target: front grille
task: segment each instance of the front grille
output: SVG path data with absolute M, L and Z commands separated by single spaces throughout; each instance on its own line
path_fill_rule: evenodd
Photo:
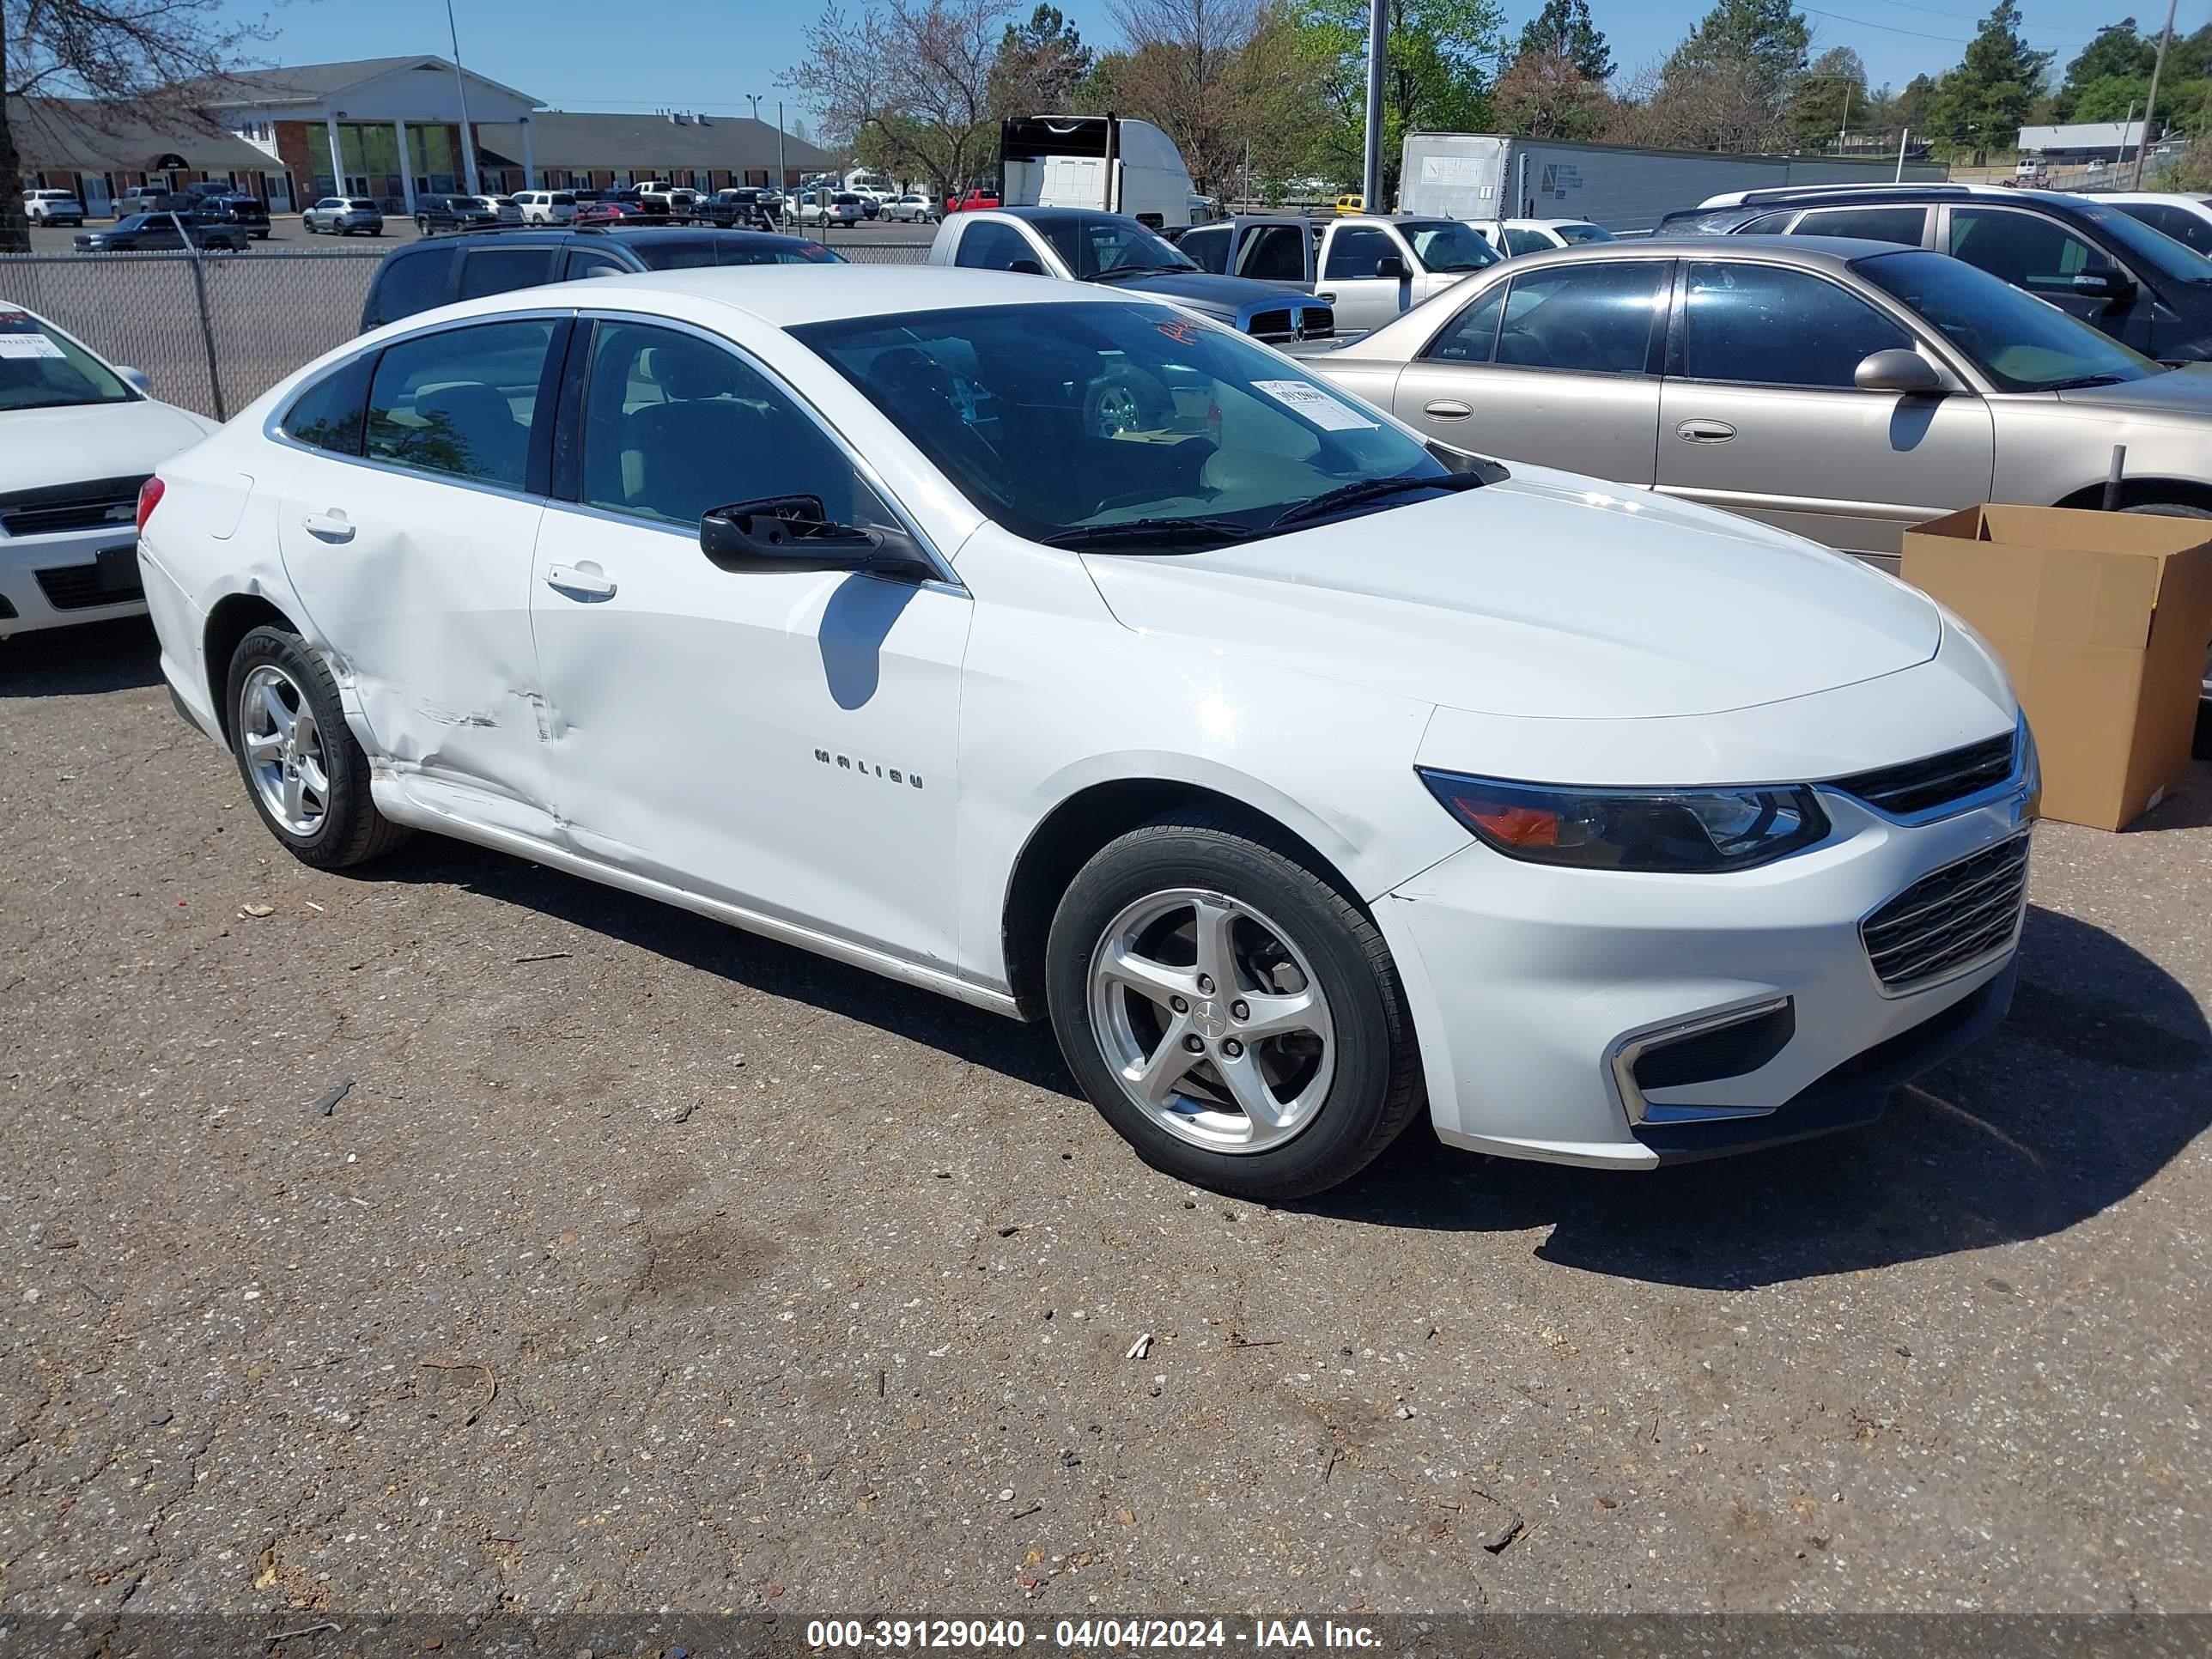
M 143 585 L 135 578 L 125 585 L 112 586 L 104 585 L 97 562 L 38 570 L 35 576 L 49 603 L 59 611 L 141 601 L 144 596 Z
M 1901 992 L 1919 988 L 1968 969 L 2002 952 L 2016 937 L 2026 903 L 2030 838 L 2024 833 L 1945 866 L 1922 878 L 1863 921 L 1859 932 L 1875 976 L 1887 991 Z
M 135 524 L 137 496 L 145 477 L 139 476 L 45 487 L 0 495 L 0 534 L 20 537 Z
M 1290 308 L 1285 307 L 1259 312 L 1251 314 L 1247 331 L 1256 338 L 1271 341 L 1293 338 L 1292 313 Z
M 2013 773 L 2015 757 L 2015 734 L 2007 734 L 1929 757 L 1835 781 L 1833 787 L 1893 816 L 1909 817 L 1964 799 L 2006 781 Z
M 1296 326 L 1298 337 L 1302 339 L 1322 339 L 1334 337 L 1333 308 L 1319 306 L 1309 306 L 1297 308 Z

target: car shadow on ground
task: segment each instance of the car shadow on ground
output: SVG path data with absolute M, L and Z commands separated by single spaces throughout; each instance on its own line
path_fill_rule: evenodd
M 2154 963 L 2102 928 L 2035 907 L 2022 939 L 2023 975 L 2008 1020 L 1994 1036 L 1893 1097 L 1883 1117 L 1871 1127 L 1756 1153 L 1644 1173 L 1611 1174 L 1455 1154 L 1419 1125 L 1358 1180 L 1305 1207 L 1351 1221 L 1439 1231 L 1551 1229 L 1534 1253 L 1543 1261 L 1613 1276 L 1698 1287 L 1735 1289 L 1909 1261 L 2054 1234 L 2100 1212 L 2148 1182 L 2212 1122 L 2212 1035 L 2194 995 Z
M 0 699 L 94 695 L 161 684 L 158 643 L 148 619 L 133 617 L 112 622 L 45 630 L 0 641 Z

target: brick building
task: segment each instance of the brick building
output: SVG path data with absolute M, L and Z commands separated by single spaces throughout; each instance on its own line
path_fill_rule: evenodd
M 510 191 L 531 187 L 525 176 L 534 167 L 536 183 L 544 187 L 604 188 L 659 179 L 704 190 L 778 182 L 795 186 L 802 177 L 837 164 L 836 156 L 756 119 L 674 112 L 638 115 L 540 111 L 524 122 L 481 125 L 487 188 Z
M 110 214 L 113 200 L 133 187 L 178 189 L 201 180 L 222 180 L 270 200 L 269 156 L 217 125 L 181 120 L 155 125 L 83 100 L 9 97 L 7 106 L 9 124 L 23 161 L 21 187 L 72 191 L 95 216 Z

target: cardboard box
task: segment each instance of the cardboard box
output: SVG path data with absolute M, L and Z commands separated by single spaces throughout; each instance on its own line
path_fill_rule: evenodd
M 1900 575 L 1962 617 L 2001 654 L 2023 704 L 2041 754 L 2044 816 L 2111 830 L 2124 826 L 2162 798 L 2187 767 L 2212 624 L 2212 520 L 2021 506 L 1988 505 L 1957 512 L 1905 532 Z

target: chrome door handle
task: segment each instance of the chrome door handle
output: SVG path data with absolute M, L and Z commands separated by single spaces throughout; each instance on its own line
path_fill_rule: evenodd
M 1440 420 L 1455 420 L 1470 417 L 1473 412 L 1471 406 L 1457 400 L 1440 399 L 1427 403 L 1422 410 L 1425 416 Z
M 1690 442 L 1725 442 L 1736 436 L 1736 428 L 1730 424 L 1716 420 L 1692 419 L 1680 422 L 1676 428 L 1680 438 Z
M 550 568 L 545 579 L 547 586 L 565 597 L 584 603 L 594 603 L 611 599 L 617 592 L 617 584 L 595 568 L 590 569 L 556 565 Z
M 337 544 L 349 542 L 356 535 L 356 530 L 342 510 L 334 508 L 320 513 L 308 513 L 301 520 L 303 527 L 318 539 Z

